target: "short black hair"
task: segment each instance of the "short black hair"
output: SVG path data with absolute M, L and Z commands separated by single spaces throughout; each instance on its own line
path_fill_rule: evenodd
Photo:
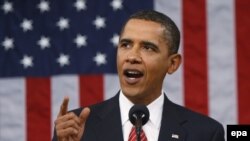
M 157 11 L 153 10 L 141 10 L 143 11 L 139 11 L 130 16 L 123 26 L 122 31 L 122 33 L 128 21 L 132 19 L 140 19 L 148 21 L 150 21 L 158 23 L 164 27 L 165 29 L 164 35 L 163 35 L 165 40 L 166 40 L 168 45 L 170 48 L 170 53 L 173 54 L 177 53 L 179 48 L 180 40 L 180 32 L 178 28 L 172 19 L 166 15 Z

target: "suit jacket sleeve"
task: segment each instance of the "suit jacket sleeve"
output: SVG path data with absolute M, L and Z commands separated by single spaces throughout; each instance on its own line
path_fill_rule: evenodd
M 212 138 L 212 141 L 225 141 L 224 134 L 224 130 L 222 126 L 219 126 L 215 132 Z

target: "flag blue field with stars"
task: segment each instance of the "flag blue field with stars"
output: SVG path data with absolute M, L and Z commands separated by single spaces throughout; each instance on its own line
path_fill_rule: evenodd
M 46 0 L 1 0 L 0 25 L 0 40 L 1 44 L 0 53 L 0 77 L 27 76 L 49 76 L 57 74 L 74 74 L 78 73 L 91 74 L 116 73 L 116 48 L 119 37 L 120 28 L 128 16 L 139 9 L 152 8 L 152 2 L 148 0 L 143 2 L 139 1 L 105 0 Z

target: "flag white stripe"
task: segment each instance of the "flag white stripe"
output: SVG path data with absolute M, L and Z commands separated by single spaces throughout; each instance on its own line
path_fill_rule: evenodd
M 179 105 L 184 105 L 183 83 L 183 69 L 182 64 L 179 69 L 175 73 L 171 75 L 167 75 L 164 81 L 164 85 L 163 88 L 167 94 L 167 95 L 170 99 L 176 103 L 181 104 Z M 181 34 L 182 32 L 182 0 L 158 0 L 156 1 L 155 2 L 155 8 L 156 10 L 166 14 L 167 15 L 174 21 L 180 30 Z M 182 54 L 183 47 L 182 40 L 181 42 L 179 52 Z
M 236 71 L 236 56 L 235 35 L 234 14 L 234 0 L 207 0 L 208 20 L 208 49 L 209 87 L 209 115 L 214 118 L 220 121 L 223 125 L 230 124 L 237 124 L 237 104 Z
M 4 79 L 6 78 L 1 78 L 0 81 L 0 140 L 3 141 L 26 141 L 26 99 L 25 82 L 23 78 L 10 78 Z
M 79 100 L 79 79 L 78 75 L 64 75 L 60 76 L 55 76 L 51 78 L 51 88 L 52 102 L 51 106 L 52 110 L 52 122 L 51 124 L 53 129 L 54 123 L 54 122 L 57 116 L 64 97 L 67 96 L 68 96 L 70 100 L 69 101 L 68 110 L 70 110 L 75 109 L 80 107 Z
M 120 89 L 119 79 L 117 74 L 105 74 L 104 77 L 104 100 L 108 99 L 114 96 Z

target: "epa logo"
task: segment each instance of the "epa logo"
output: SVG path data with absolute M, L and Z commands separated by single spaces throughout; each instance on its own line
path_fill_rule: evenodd
M 240 136 L 244 137 L 247 137 L 247 131 L 231 131 L 231 136 L 233 136 L 237 138 L 242 137 Z
M 246 141 L 246 140 L 250 141 L 250 138 L 248 134 L 250 131 L 250 125 L 227 125 L 227 137 L 228 141 Z

